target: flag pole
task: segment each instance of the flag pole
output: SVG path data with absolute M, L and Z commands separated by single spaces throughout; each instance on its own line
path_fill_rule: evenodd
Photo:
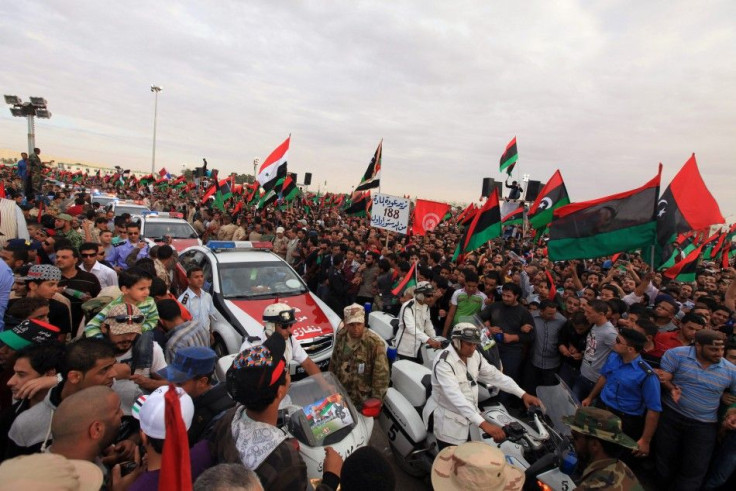
M 381 163 L 380 166 L 382 171 L 383 164 L 382 159 L 382 147 L 383 137 L 382 137 L 380 142 L 379 145 L 381 149 L 379 157 L 379 159 Z M 381 193 L 381 180 L 383 179 L 379 179 L 379 193 Z M 378 162 L 374 163 L 377 164 L 378 164 Z

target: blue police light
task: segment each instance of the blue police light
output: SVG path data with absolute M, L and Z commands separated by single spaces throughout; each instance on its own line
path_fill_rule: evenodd
M 145 217 L 148 216 L 158 216 L 159 213 L 156 211 L 142 211 L 141 215 Z
M 234 241 L 219 241 L 211 240 L 207 242 L 206 246 L 211 249 L 235 249 L 236 245 Z

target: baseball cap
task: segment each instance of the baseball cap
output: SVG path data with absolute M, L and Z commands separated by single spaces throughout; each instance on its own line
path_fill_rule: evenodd
M 56 266 L 45 264 L 41 264 L 39 265 L 32 265 L 28 271 L 27 276 L 18 279 L 26 281 L 60 281 L 62 277 L 61 270 Z
M 54 341 L 60 333 L 60 329 L 48 323 L 35 319 L 29 319 L 21 322 L 11 329 L 0 332 L 0 341 L 14 350 L 17 351 L 32 345 L 38 345 L 48 343 Z
M 286 347 L 284 338 L 279 335 L 272 335 L 264 343 L 244 350 L 234 358 L 231 367 L 227 370 L 226 379 L 227 389 L 232 399 L 243 404 L 252 397 L 258 394 L 259 390 L 273 386 L 280 378 L 287 368 L 283 357 Z
M 672 306 L 676 315 L 679 311 L 680 307 L 673 297 L 667 294 L 659 294 L 655 299 L 654 305 L 656 305 L 662 302 L 666 302 Z
M 113 305 L 106 315 L 105 324 L 108 325 L 111 334 L 115 335 L 128 334 L 130 333 L 141 334 L 142 330 L 142 324 L 145 318 L 139 308 L 134 305 L 124 303 Z
M 365 311 L 364 307 L 356 303 L 347 306 L 344 310 L 344 324 L 359 323 L 365 323 Z
M 696 343 L 702 346 L 724 346 L 726 337 L 726 335 L 722 332 L 709 329 L 702 329 L 699 331 L 697 331 L 694 338 Z
M 134 404 L 132 410 L 132 415 L 140 421 L 140 430 L 151 438 L 162 439 L 166 438 L 165 412 L 165 394 L 169 390 L 169 386 L 160 386 L 148 396 L 143 395 L 138 398 Z M 190 396 L 181 387 L 175 387 L 176 391 L 179 397 L 182 418 L 187 431 L 191 426 L 194 415 L 194 405 Z
M 168 381 L 175 383 L 180 383 L 198 376 L 208 375 L 214 371 L 217 355 L 215 351 L 208 347 L 195 346 L 180 349 L 175 353 L 173 361 L 165 368 L 159 371 L 158 374 Z
M 447 447 L 440 452 L 435 459 L 432 466 L 431 480 L 433 489 L 439 491 L 456 491 L 471 489 L 482 489 L 492 491 L 504 491 L 521 490 L 525 481 L 525 473 L 507 462 L 504 454 L 499 448 L 480 442 L 468 442 L 457 446 Z
M 285 231 L 284 227 L 277 227 L 276 229 L 276 233 L 284 233 Z
M 68 221 L 72 221 L 73 219 L 74 218 L 70 215 L 66 213 L 60 213 L 62 214 L 58 214 L 56 218 L 60 220 Z
M 27 455 L 7 460 L 0 466 L 0 481 L 5 489 L 58 489 L 86 491 L 98 491 L 103 483 L 103 474 L 100 468 L 92 462 L 67 458 L 59 454 L 49 453 L 39 453 L 31 455 Z

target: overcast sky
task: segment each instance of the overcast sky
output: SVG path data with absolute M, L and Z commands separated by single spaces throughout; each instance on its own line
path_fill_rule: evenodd
M 193 168 L 204 157 L 220 171 L 252 173 L 253 158 L 263 159 L 291 133 L 289 169 L 300 174 L 313 172 L 313 186 L 348 192 L 361 178 L 380 139 L 384 138 L 382 192 L 438 200 L 472 201 L 479 197 L 482 177 L 500 178 L 498 160 L 508 140 L 517 135 L 519 156 L 514 178 L 526 173 L 543 182 L 559 167 L 575 202 L 641 186 L 656 174 L 657 162 L 664 163 L 663 188 L 694 151 L 706 183 L 726 216 L 736 212 L 736 1 L 509 1 L 214 1 L 30 1 L 2 2 L 0 17 L 2 31 L 0 85 L 6 94 L 47 97 L 53 118 L 37 123 L 37 143 L 47 154 L 138 169 L 150 169 L 154 97 L 149 88 L 152 83 L 163 86 L 158 105 L 157 165 L 178 173 L 184 163 Z M 26 139 L 25 123 L 4 109 L 0 113 L 0 147 L 24 150 Z

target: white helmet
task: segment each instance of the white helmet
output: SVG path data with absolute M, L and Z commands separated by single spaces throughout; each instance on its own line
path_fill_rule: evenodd
M 266 306 L 263 313 L 262 319 L 264 323 L 264 326 L 269 335 L 274 332 L 275 326 L 276 324 L 288 326 L 293 324 L 296 322 L 295 315 L 295 309 L 284 303 L 274 303 Z
M 418 301 L 423 302 L 426 298 L 431 296 L 434 292 L 434 289 L 431 283 L 427 281 L 420 281 L 416 286 L 413 293 L 414 296 Z
M 481 333 L 479 327 L 472 323 L 468 322 L 460 322 L 454 326 L 451 333 L 451 339 L 454 340 L 464 341 L 476 344 L 481 344 Z

